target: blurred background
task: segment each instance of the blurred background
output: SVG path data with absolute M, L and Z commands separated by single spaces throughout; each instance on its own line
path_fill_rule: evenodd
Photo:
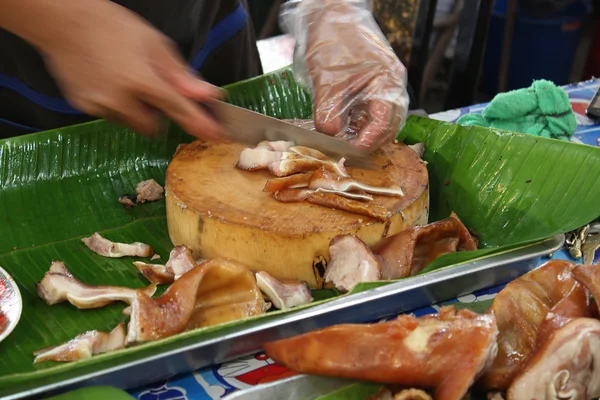
M 371 0 L 375 18 L 398 56 L 408 68 L 410 84 L 414 92 L 415 102 L 412 108 L 423 108 L 429 113 L 490 101 L 497 93 L 530 86 L 534 79 L 548 79 L 560 86 L 600 76 L 600 0 Z M 281 33 L 277 18 L 282 0 L 247 0 L 255 27 L 261 59 L 265 73 L 291 64 L 294 45 L 293 39 Z

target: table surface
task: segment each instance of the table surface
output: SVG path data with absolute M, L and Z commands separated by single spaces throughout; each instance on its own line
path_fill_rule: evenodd
M 140 400 L 189 400 L 219 399 L 237 390 L 247 388 L 262 383 L 284 378 L 290 375 L 290 371 L 277 365 L 263 353 L 259 353 L 253 356 L 199 370 L 189 374 L 173 378 L 166 382 L 160 382 L 147 387 L 131 390 L 130 394 Z M 596 79 L 565 87 L 578 122 L 578 127 L 571 141 L 600 147 L 600 122 L 595 122 L 586 116 L 585 110 L 594 93 L 600 86 L 600 79 Z M 450 122 L 454 122 L 463 114 L 482 111 L 486 104 L 481 104 L 431 115 L 431 118 Z M 499 286 L 463 296 L 445 303 L 483 301 L 494 297 L 505 286 Z M 439 309 L 439 305 L 433 305 L 411 312 L 416 316 L 434 313 Z M 565 250 L 561 250 L 553 255 L 552 259 L 570 259 Z M 274 61 L 277 68 L 282 61 L 278 59 Z M 600 258 L 600 251 L 596 253 L 595 262 Z M 289 52 L 289 42 L 284 47 Z M 541 259 L 540 264 L 549 260 Z

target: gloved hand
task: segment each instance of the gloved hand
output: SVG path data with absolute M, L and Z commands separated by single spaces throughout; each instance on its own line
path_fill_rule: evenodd
M 370 13 L 368 1 L 362 0 L 293 0 L 283 4 L 280 20 L 283 30 L 293 35 L 296 41 L 294 60 L 294 71 L 298 81 L 312 92 L 314 100 L 314 119 L 316 129 L 322 133 L 343 138 L 368 153 L 393 140 L 404 121 L 408 110 L 407 76 L 405 68 L 397 57 Z

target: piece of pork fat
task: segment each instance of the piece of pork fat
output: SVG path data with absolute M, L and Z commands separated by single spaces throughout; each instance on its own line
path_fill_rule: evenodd
M 569 295 L 577 284 L 572 273 L 575 264 L 564 260 L 552 260 L 511 282 L 496 296 L 489 313 L 495 315 L 499 329 L 498 348 L 498 354 L 492 365 L 477 383 L 482 389 L 500 391 L 506 390 L 536 346 L 538 330 L 551 310 L 563 299 Z
M 262 141 L 254 148 L 259 149 L 263 148 L 276 152 L 285 152 L 289 151 L 289 149 L 295 145 L 293 141 Z
M 136 267 L 149 281 L 161 284 L 166 284 L 171 283 L 196 266 L 196 262 L 193 257 L 191 250 L 182 244 L 171 250 L 169 258 L 165 265 L 157 264 L 149 264 L 141 262 L 135 262 L 133 263 Z
M 495 354 L 498 331 L 493 315 L 480 315 L 468 310 L 457 310 L 452 307 L 441 307 L 439 314 L 417 318 L 405 314 L 389 322 L 373 324 L 348 324 L 329 327 L 287 339 L 264 344 L 266 354 L 277 363 L 297 372 L 311 374 L 402 385 L 406 387 L 435 388 L 435 399 L 461 400 L 477 376 L 488 365 Z
M 392 187 L 388 188 L 384 187 L 377 187 L 361 183 L 349 177 L 345 177 L 341 175 L 329 165 L 324 165 L 312 174 L 308 183 L 308 188 L 312 190 L 320 189 L 319 188 L 343 192 L 360 191 L 371 194 L 386 196 L 395 196 L 400 197 L 404 195 L 400 187 Z
M 89 249 L 98 254 L 105 257 L 118 258 L 130 256 L 143 257 L 151 257 L 153 254 L 153 250 L 151 246 L 140 242 L 136 242 L 128 244 L 123 243 L 113 242 L 103 237 L 99 233 L 95 232 L 92 236 L 81 239 L 82 241 Z
M 600 397 L 600 321 L 590 318 L 578 318 L 570 322 L 558 330 L 539 348 L 512 382 L 507 392 L 507 400 L 561 400 L 565 399 L 576 400 L 594 399 Z
M 83 333 L 77 336 L 71 340 L 61 345 L 47 348 L 39 350 L 33 353 L 35 357 L 34 364 L 46 361 L 67 362 L 80 360 L 92 357 L 94 355 L 121 349 L 125 347 L 125 336 L 126 334 L 124 325 L 121 323 L 108 333 L 94 330 Z
M 245 267 L 224 259 L 214 259 L 197 265 L 178 279 L 158 298 L 152 298 L 138 291 L 129 311 L 130 319 L 127 335 L 127 344 L 144 342 L 161 339 L 185 331 L 237 320 L 264 313 L 267 307 L 253 274 Z
M 268 298 L 276 309 L 285 310 L 301 305 L 308 304 L 313 300 L 311 292 L 306 282 L 286 279 L 277 279 L 265 271 L 262 271 L 255 274 L 258 287 Z
M 377 255 L 380 260 L 382 269 L 382 280 L 397 279 L 415 275 L 419 273 L 432 261 L 445 254 L 461 251 L 471 251 L 477 249 L 477 243 L 454 212 L 450 217 L 430 224 L 405 230 L 397 234 L 384 239 L 372 247 L 372 251 Z
M 155 292 L 157 287 L 154 283 L 143 289 L 133 289 L 124 287 L 106 286 L 91 286 L 84 283 L 75 278 L 68 270 L 64 263 L 60 261 L 53 261 L 48 272 L 47 271 L 41 281 L 36 284 L 36 290 L 40 298 L 45 301 L 48 305 L 52 305 L 67 301 L 79 309 L 84 309 L 99 308 L 116 301 L 130 302 L 135 298 L 136 292 L 140 291 L 151 297 Z
M 136 187 L 136 196 L 137 203 L 143 203 L 147 202 L 161 200 L 164 196 L 164 190 L 162 186 L 157 183 L 154 179 L 150 179 L 138 183 Z
M 266 147 L 255 148 L 245 148 L 240 154 L 236 167 L 239 169 L 247 171 L 254 171 L 264 169 L 268 169 L 271 164 L 281 159 L 283 152 L 275 152 Z
M 329 255 L 330 259 L 324 275 L 324 279 L 326 283 L 332 283 L 339 291 L 349 291 L 359 283 L 377 281 L 381 279 L 382 271 L 381 265 L 378 259 L 364 242 L 355 235 L 338 235 L 331 240 L 329 247 Z

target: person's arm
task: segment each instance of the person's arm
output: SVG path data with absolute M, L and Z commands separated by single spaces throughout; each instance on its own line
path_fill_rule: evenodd
M 122 123 L 140 133 L 154 133 L 158 126 L 156 110 L 162 112 L 189 133 L 198 137 L 215 137 L 221 134 L 221 126 L 203 111 L 194 101 L 208 102 L 221 95 L 221 90 L 198 79 L 188 68 L 169 39 L 155 29 L 138 15 L 119 5 L 107 0 L 0 0 L 0 26 L 27 41 L 37 49 L 43 57 L 50 73 L 56 80 L 69 102 L 75 107 L 88 114 Z
M 321 132 L 346 139 L 360 148 L 371 151 L 393 140 L 406 117 L 408 109 L 407 76 L 405 68 L 395 54 L 370 12 L 370 0 L 291 0 L 284 4 L 280 17 L 282 28 L 296 39 L 296 49 L 294 57 L 294 69 L 299 81 L 312 91 L 315 103 L 314 110 L 315 127 Z M 357 130 L 359 135 L 351 133 Z

